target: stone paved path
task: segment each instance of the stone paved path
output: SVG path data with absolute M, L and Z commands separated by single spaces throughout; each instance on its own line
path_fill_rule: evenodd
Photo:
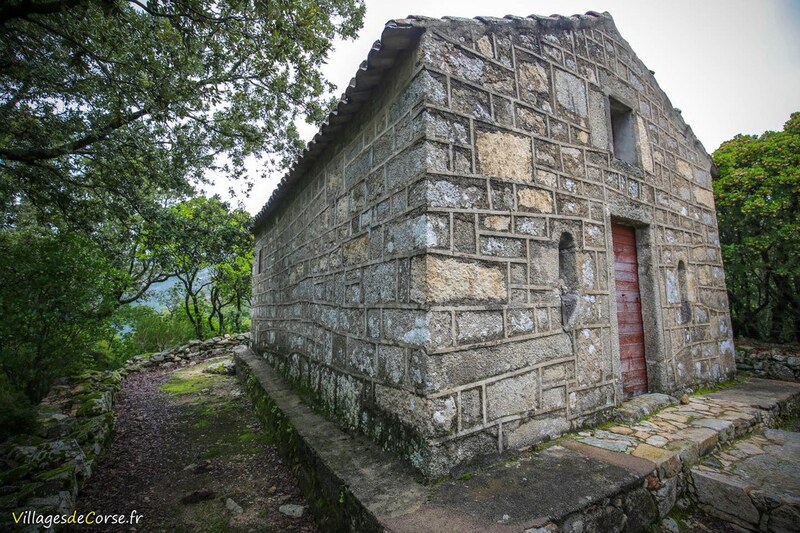
M 684 404 L 667 407 L 639 421 L 579 433 L 573 438 L 564 440 L 562 445 L 575 449 L 571 442 L 650 461 L 657 466 L 657 475 L 648 477 L 648 488 L 655 497 L 662 517 L 669 513 L 682 493 L 695 499 L 706 513 L 738 526 L 766 531 L 792 531 L 800 528 L 800 433 L 763 428 L 780 421 L 789 404 L 797 408 L 798 384 L 749 378 L 734 387 L 704 395 L 688 397 Z M 636 413 L 638 404 L 646 404 L 649 398 L 641 397 L 625 408 Z M 656 404 L 663 405 L 661 395 L 652 395 Z
M 763 531 L 797 531 L 800 527 L 800 433 L 770 429 L 766 429 L 733 444 L 729 447 L 717 451 L 691 470 L 692 490 L 702 509 L 709 514 L 736 525 Z
M 171 532 L 220 531 L 318 531 L 293 476 L 273 447 L 263 440 L 260 424 L 234 376 L 209 374 L 201 371 L 221 358 L 217 358 L 175 370 L 149 369 L 126 378 L 116 409 L 117 419 L 113 440 L 78 499 L 77 511 L 129 515 L 134 509 L 142 518 L 137 526 L 95 526 L 81 531 L 167 531 Z M 302 505 L 305 513 L 299 518 L 287 516 L 278 510 L 283 505 Z
M 605 429 L 580 432 L 575 440 L 594 446 L 653 460 L 663 461 L 682 453 L 689 459 L 687 449 L 694 446 L 701 456 L 706 455 L 717 445 L 748 434 L 758 425 L 770 421 L 770 414 L 752 403 L 711 395 L 689 397 L 686 404 L 668 407 L 638 422 L 615 425 Z M 763 384 L 769 388 L 770 381 Z M 788 390 L 798 390 L 799 386 Z M 766 380 L 753 380 L 761 383 Z

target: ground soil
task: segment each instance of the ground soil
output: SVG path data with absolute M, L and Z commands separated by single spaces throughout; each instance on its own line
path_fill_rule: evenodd
M 102 457 L 93 467 L 94 473 L 80 494 L 77 504 L 78 512 L 95 511 L 98 515 L 119 514 L 130 516 L 134 509 L 141 518 L 138 525 L 83 527 L 81 531 L 167 531 L 171 532 L 220 531 L 286 531 L 317 532 L 316 528 L 293 476 L 273 446 L 266 441 L 251 404 L 234 376 L 203 373 L 204 368 L 221 359 L 217 358 L 178 369 L 153 369 L 131 375 L 126 379 L 116 407 L 117 419 L 113 440 Z M 280 512 L 279 507 L 285 504 L 303 505 L 305 509 L 302 517 L 294 518 Z M 229 499 L 242 509 L 237 511 Z

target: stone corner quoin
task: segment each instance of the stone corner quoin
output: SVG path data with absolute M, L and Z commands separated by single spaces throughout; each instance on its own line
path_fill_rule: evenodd
M 609 14 L 493 19 L 408 19 L 384 31 L 382 50 L 369 57 L 362 85 L 371 91 L 357 103 L 359 77 L 350 103 L 330 119 L 323 140 L 286 179 L 256 221 L 252 346 L 332 417 L 408 458 L 427 477 L 436 478 L 469 459 L 529 445 L 598 419 L 626 397 L 643 391 L 671 393 L 728 378 L 734 371 L 734 353 L 711 184 L 709 156 L 649 72 L 618 33 Z M 629 228 L 630 241 L 612 239 L 612 224 Z

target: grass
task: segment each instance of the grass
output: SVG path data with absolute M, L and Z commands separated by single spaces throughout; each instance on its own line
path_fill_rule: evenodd
M 248 443 L 255 441 L 257 437 L 258 436 L 251 432 L 246 432 L 238 436 L 238 441 L 243 444 Z
M 175 373 L 170 381 L 161 386 L 161 390 L 173 396 L 178 396 L 196 394 L 203 390 L 211 387 L 215 381 L 214 377 L 200 374 L 193 376 L 187 376 Z
M 206 419 L 201 419 L 191 425 L 193 429 L 204 429 L 209 427 L 210 423 L 210 421 Z
M 618 420 L 612 418 L 603 423 L 596 426 L 593 426 L 589 429 L 594 430 L 600 430 L 607 431 L 611 428 L 621 425 L 625 425 Z
M 709 394 L 710 393 L 730 388 L 738 384 L 740 382 L 735 378 L 712 385 L 701 387 L 692 393 L 693 396 Z
M 795 432 L 800 431 L 800 413 L 794 413 L 787 415 L 783 415 L 777 418 L 775 422 L 774 427 L 776 429 Z
M 203 446 L 204 450 L 201 454 L 202 459 L 211 459 L 233 455 L 252 455 L 260 453 L 266 437 L 251 429 L 243 427 L 241 412 L 242 401 L 229 395 L 228 377 L 212 374 L 203 374 L 201 365 L 194 368 L 182 370 L 174 373 L 169 381 L 161 386 L 161 390 L 177 399 L 183 405 L 181 418 L 186 436 Z
M 691 516 L 692 512 L 691 508 L 686 509 L 682 509 L 679 505 L 674 505 L 671 511 L 669 512 L 668 517 L 673 519 L 678 525 L 680 531 L 688 531 L 688 521 Z

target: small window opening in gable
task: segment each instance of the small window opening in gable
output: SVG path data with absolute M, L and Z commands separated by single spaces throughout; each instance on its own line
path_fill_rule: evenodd
M 263 248 L 258 249 L 257 266 L 257 272 L 258 274 L 262 273 L 262 256 Z
M 685 324 L 691 321 L 692 313 L 688 297 L 686 266 L 682 259 L 678 264 L 678 280 L 680 299 L 680 304 L 679 321 L 681 324 Z
M 633 113 L 631 108 L 612 98 L 609 98 L 611 114 L 611 124 L 613 144 L 613 151 L 616 158 L 632 164 L 637 164 Z
M 575 242 L 573 236 L 567 232 L 563 232 L 559 242 L 559 280 L 561 285 L 562 323 L 563 328 L 567 329 L 572 326 L 576 312 L 578 300 L 578 281 L 577 256 Z

